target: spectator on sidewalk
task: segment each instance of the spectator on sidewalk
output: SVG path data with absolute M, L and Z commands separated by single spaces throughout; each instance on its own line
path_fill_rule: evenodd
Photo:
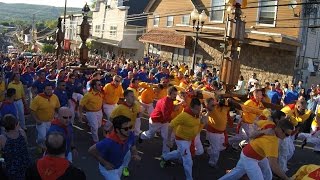
M 25 172 L 30 163 L 30 157 L 27 148 L 27 138 L 25 132 L 20 128 L 19 123 L 16 118 L 16 117 L 10 114 L 8 114 L 3 117 L 3 126 L 6 132 L 0 136 L 0 148 L 3 154 L 3 157 L 5 162 L 8 179 L 17 180 L 25 180 Z

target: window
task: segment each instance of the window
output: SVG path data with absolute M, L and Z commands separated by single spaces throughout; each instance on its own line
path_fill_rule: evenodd
M 179 48 L 175 48 L 174 51 L 172 59 L 172 62 L 189 63 L 189 49 Z
M 212 0 L 212 6 L 210 16 L 210 20 L 213 21 L 223 22 L 224 17 L 225 1 L 226 0 Z
M 154 55 L 160 55 L 161 47 L 161 45 L 155 44 L 149 44 L 148 49 L 149 54 Z
M 181 24 L 185 25 L 189 25 L 190 23 L 190 15 L 183 15 L 182 17 Z
M 110 26 L 110 36 L 116 37 L 117 35 L 117 26 Z
M 167 27 L 172 27 L 173 25 L 173 16 L 168 16 L 167 19 Z
M 100 25 L 96 25 L 95 27 L 95 31 L 96 33 L 100 33 L 101 26 Z
M 154 16 L 153 23 L 154 26 L 158 26 L 159 25 L 160 17 L 161 16 L 158 15 Z
M 273 25 L 274 26 L 275 24 L 277 8 L 277 0 L 273 0 L 267 1 L 263 0 L 259 0 L 259 4 L 258 21 L 259 24 Z

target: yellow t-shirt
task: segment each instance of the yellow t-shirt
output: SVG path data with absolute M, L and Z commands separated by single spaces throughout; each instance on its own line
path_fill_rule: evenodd
M 299 124 L 297 123 L 301 123 L 307 120 L 310 116 L 312 112 L 310 110 L 306 110 L 304 114 L 303 115 L 299 115 L 299 114 L 296 109 L 294 104 L 290 104 L 292 105 L 288 105 L 282 108 L 281 111 L 285 113 L 286 115 L 290 117 L 290 120 L 293 125 L 296 126 Z
M 139 100 L 140 98 L 142 102 L 146 104 L 149 104 L 153 102 L 155 98 L 155 94 L 153 90 L 153 88 L 149 87 L 145 89 L 144 89 L 139 97 Z
M 257 138 L 250 141 L 250 144 L 254 151 L 262 157 L 273 157 L 277 158 L 278 157 L 278 153 L 279 139 L 274 135 L 264 135 L 262 136 Z M 259 129 L 263 129 L 264 127 L 272 125 L 275 126 L 275 125 L 272 121 L 266 120 L 261 120 L 257 122 L 256 123 L 259 128 Z
M 80 106 L 83 106 L 87 111 L 91 111 L 95 112 L 101 110 L 102 108 L 103 97 L 101 93 L 100 92 L 96 92 L 92 90 L 90 90 L 90 91 L 86 93 L 82 99 L 80 101 Z
M 37 95 L 32 101 L 30 107 L 31 110 L 35 112 L 38 119 L 43 122 L 49 122 L 54 119 L 55 110 L 59 108 L 60 107 L 60 103 L 58 98 L 54 93 L 49 99 L 41 96 L 42 95 Z
M 136 101 L 132 107 L 128 107 L 128 106 L 124 104 L 120 104 L 115 107 L 115 108 L 111 113 L 110 118 L 112 119 L 118 116 L 122 115 L 127 117 L 131 119 L 132 126 L 133 125 L 134 125 L 138 114 L 140 111 L 140 105 Z
M 318 165 L 312 164 L 308 164 L 310 165 L 305 165 L 299 168 L 298 170 L 292 177 L 293 180 L 319 180 L 320 178 L 320 166 Z
M 113 105 L 118 103 L 119 99 L 123 97 L 123 89 L 121 85 L 120 85 L 117 87 L 116 88 L 113 84 L 109 83 L 105 85 L 103 89 L 104 96 L 103 101 L 104 99 L 104 103 Z
M 21 99 L 25 97 L 25 93 L 24 91 L 23 84 L 20 82 L 17 84 L 13 82 L 10 82 L 8 86 L 8 88 L 12 88 L 16 90 L 16 93 L 15 100 L 17 100 Z
M 208 126 L 210 126 L 215 129 L 219 131 L 225 131 L 227 124 L 228 116 L 230 109 L 229 107 L 219 107 L 215 106 L 213 111 L 208 114 Z
M 255 120 L 257 117 L 257 115 L 256 114 L 245 111 L 243 111 L 242 116 L 244 122 L 247 123 L 252 124 Z M 247 100 L 244 104 L 244 106 L 246 106 L 255 108 L 260 109 L 264 109 L 264 107 L 262 103 L 261 102 L 257 103 L 250 99 L 251 100 Z
M 199 118 L 197 118 L 193 116 L 186 112 L 181 112 L 178 116 L 171 121 L 170 126 L 173 127 L 174 131 L 176 136 L 182 139 L 189 141 L 193 140 L 202 129 L 204 126 L 205 125 L 201 124 Z
M 5 93 L 4 93 L 6 90 L 5 83 L 3 80 L 0 84 L 0 102 L 4 101 L 5 97 Z

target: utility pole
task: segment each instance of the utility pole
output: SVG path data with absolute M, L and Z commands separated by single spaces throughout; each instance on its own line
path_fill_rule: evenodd
M 35 46 L 36 42 L 36 36 L 35 38 L 36 34 L 35 31 L 36 33 L 35 19 L 35 12 L 33 15 L 32 27 L 31 34 L 32 38 L 32 42 L 33 48 Z
M 240 47 L 240 42 L 244 40 L 245 28 L 245 23 L 241 18 L 242 11 L 241 10 L 241 4 L 237 2 L 234 2 L 230 5 L 233 6 L 232 15 L 234 17 L 230 18 L 228 15 L 228 18 L 226 22 L 225 43 L 224 48 L 225 46 L 221 68 L 220 80 L 225 84 L 226 88 L 226 92 L 230 92 L 234 89 L 233 88 L 237 83 L 240 73 L 240 62 L 239 57 L 241 48 Z

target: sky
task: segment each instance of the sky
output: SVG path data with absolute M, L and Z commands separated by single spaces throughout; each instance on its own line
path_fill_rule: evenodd
M 22 3 L 29 4 L 46 5 L 61 7 L 64 7 L 65 5 L 65 0 L 0 0 L 0 2 L 7 3 Z M 67 7 L 77 7 L 82 8 L 84 6 L 87 1 L 90 6 L 91 0 L 67 0 Z

